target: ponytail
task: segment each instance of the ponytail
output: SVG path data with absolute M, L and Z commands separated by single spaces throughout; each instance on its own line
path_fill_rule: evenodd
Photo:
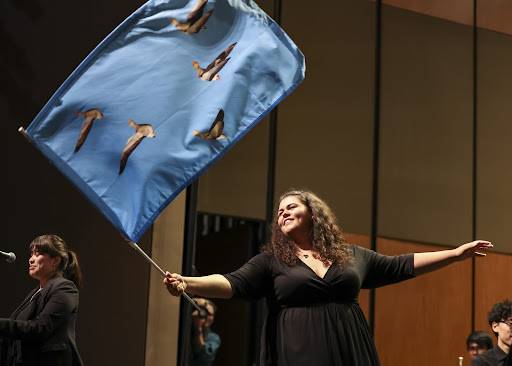
M 70 250 L 67 252 L 68 258 L 67 264 L 63 271 L 63 276 L 74 283 L 79 289 L 82 284 L 82 274 L 81 270 L 76 253 Z

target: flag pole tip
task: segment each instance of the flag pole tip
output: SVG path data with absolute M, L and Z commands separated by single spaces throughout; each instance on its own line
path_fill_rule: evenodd
M 28 137 L 28 135 L 25 129 L 21 126 L 18 128 L 18 132 L 23 135 L 26 139 L 30 141 Z

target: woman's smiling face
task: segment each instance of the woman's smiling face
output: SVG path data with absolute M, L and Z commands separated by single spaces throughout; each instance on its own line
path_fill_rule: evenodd
M 294 195 L 284 197 L 279 204 L 277 222 L 279 227 L 283 233 L 288 236 L 292 236 L 298 234 L 305 234 L 309 233 L 311 222 L 311 215 L 307 206 L 302 202 L 298 196 Z

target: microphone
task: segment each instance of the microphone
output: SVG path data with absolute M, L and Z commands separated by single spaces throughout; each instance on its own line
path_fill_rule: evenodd
M 12 252 L 8 253 L 1 251 L 0 252 L 0 257 L 4 258 L 8 263 L 13 263 L 16 259 L 16 255 Z

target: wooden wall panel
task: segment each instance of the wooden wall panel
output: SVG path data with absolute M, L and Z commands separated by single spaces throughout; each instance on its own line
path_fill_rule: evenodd
M 473 0 L 453 0 L 449 1 L 441 0 L 382 0 L 383 3 L 389 5 L 431 16 L 471 26 L 473 25 Z M 512 5 L 511 0 L 476 0 L 478 19 L 477 23 L 478 27 L 507 34 L 512 35 Z
M 314 12 L 309 5 L 283 1 L 283 27 L 306 56 L 306 78 L 302 85 L 279 106 L 276 185 L 276 195 L 292 187 L 311 189 L 327 200 L 339 217 L 342 228 L 350 232 L 370 233 L 372 153 L 374 46 L 373 40 L 374 28 L 374 3 L 357 0 L 330 1 L 324 12 Z
M 510 35 L 512 35 L 512 2 L 509 0 L 477 0 L 477 24 L 479 27 Z
M 475 271 L 475 328 L 479 330 L 484 330 L 492 334 L 487 321 L 487 315 L 493 304 L 508 298 L 512 300 L 512 283 L 511 279 L 512 259 L 512 255 L 504 254 L 489 253 L 485 258 L 477 258 L 476 262 Z
M 472 28 L 391 7 L 385 6 L 383 10 L 381 125 L 381 138 L 379 204 L 379 236 L 432 243 L 451 244 L 471 239 L 472 139 L 471 131 L 472 111 Z
M 440 18 L 468 25 L 472 25 L 473 17 L 473 0 L 453 0 L 449 1 L 441 0 L 382 0 L 384 4 L 393 6 L 431 16 Z
M 477 154 L 478 152 L 477 179 L 477 236 L 493 241 L 496 250 L 501 252 L 512 253 L 512 226 L 510 222 L 512 215 L 512 105 L 512 74 L 509 70 L 512 63 L 512 37 L 488 31 L 480 31 L 478 38 L 478 103 L 477 107 L 478 135 Z
M 465 340 L 471 329 L 471 261 L 467 260 L 442 269 L 402 283 L 378 289 L 376 293 L 375 324 L 375 338 L 382 366 L 411 365 L 420 366 L 443 365 L 457 365 L 458 356 L 465 356 Z M 378 240 L 378 252 L 391 255 L 414 252 L 434 251 L 441 249 L 440 247 L 383 239 Z
M 170 295 L 162 283 L 162 275 L 151 267 L 148 297 L 148 309 L 147 316 L 145 365 L 150 366 L 176 365 L 178 352 L 178 339 L 180 308 L 180 299 Z M 152 257 L 163 269 L 172 272 L 181 273 L 185 222 L 186 196 L 186 191 L 183 191 L 160 215 L 153 226 Z

